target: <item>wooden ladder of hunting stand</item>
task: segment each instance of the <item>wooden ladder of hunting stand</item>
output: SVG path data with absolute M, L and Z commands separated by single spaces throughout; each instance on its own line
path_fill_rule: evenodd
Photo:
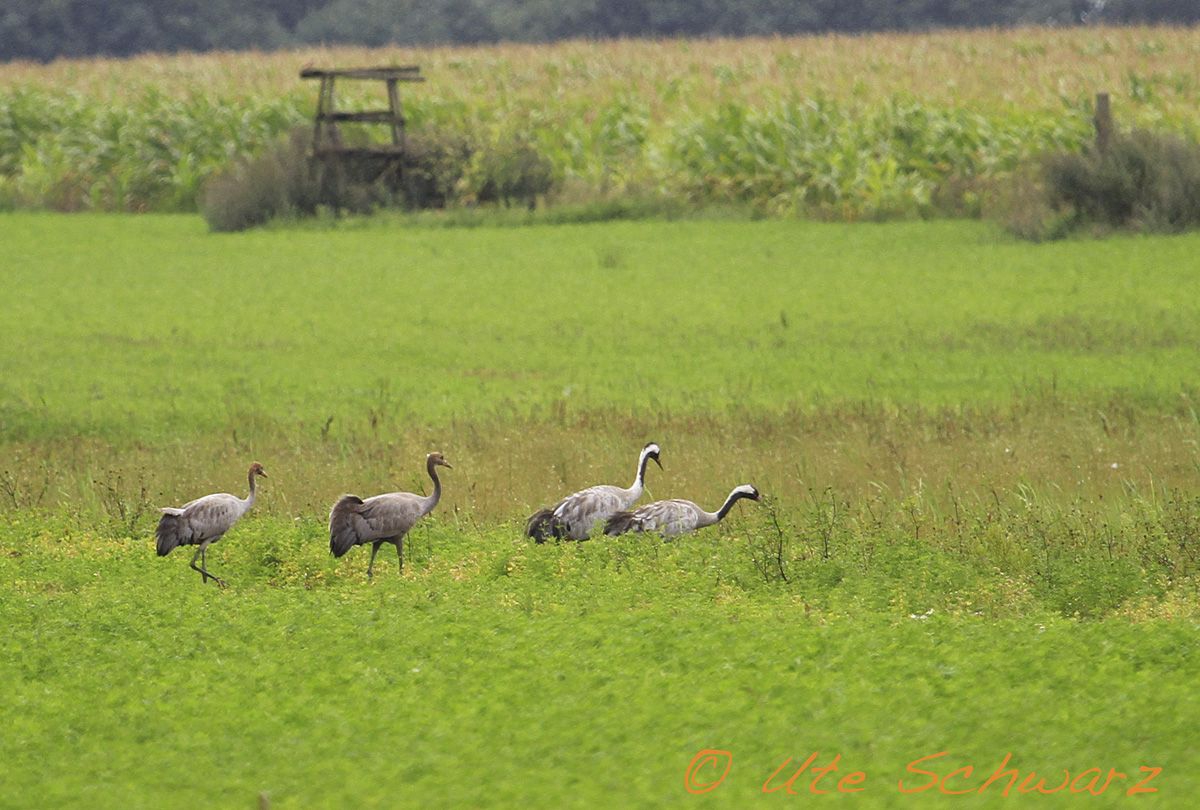
M 374 181 L 383 178 L 396 182 L 402 173 L 405 150 L 405 122 L 398 86 L 399 82 L 424 82 L 419 66 L 406 65 L 363 68 L 333 69 L 304 68 L 300 73 L 301 79 L 319 79 L 321 83 L 315 116 L 312 149 L 314 164 L 327 177 L 341 179 L 352 175 L 356 180 Z M 387 89 L 388 110 L 338 111 L 335 107 L 334 84 L 339 79 L 384 81 Z M 389 124 L 391 129 L 391 143 L 353 146 L 345 144 L 338 126 L 342 123 Z

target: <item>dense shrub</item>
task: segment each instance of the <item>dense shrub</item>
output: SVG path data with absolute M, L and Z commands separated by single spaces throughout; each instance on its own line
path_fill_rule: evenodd
M 502 203 L 506 206 L 517 203 L 533 209 L 538 197 L 548 194 L 554 184 L 554 171 L 552 163 L 541 153 L 533 142 L 519 137 L 499 141 L 477 152 L 473 157 L 466 181 L 468 200 L 483 203 Z
M 305 139 L 298 129 L 286 140 L 254 157 L 238 159 L 229 168 L 214 175 L 205 185 L 202 197 L 202 213 L 213 231 L 236 231 L 262 224 L 276 217 L 289 214 L 307 214 L 315 212 L 321 196 L 320 179 L 310 170 Z
M 407 136 L 404 169 L 400 184 L 405 205 L 412 208 L 443 208 L 457 199 L 475 148 L 466 136 L 448 129 L 431 127 L 411 133 Z
M 1139 131 L 1115 137 L 1106 149 L 1091 148 L 1083 153 L 1059 153 L 1047 158 L 1045 164 L 1045 185 L 1050 204 L 1066 209 L 1075 225 L 1099 224 L 1103 226 L 1147 231 L 1170 232 L 1200 226 L 1200 145 L 1172 135 Z
M 214 175 L 205 186 L 202 202 L 202 213 L 213 231 L 237 231 L 263 224 L 277 217 L 311 216 L 323 209 L 335 212 L 368 213 L 379 207 L 401 202 L 405 199 L 404 172 L 399 177 L 377 158 L 367 157 L 344 162 L 314 160 L 310 154 L 310 130 L 298 127 L 283 141 L 253 157 L 237 159 L 229 168 Z M 432 193 L 418 183 L 416 191 L 426 203 Z M 428 159 L 419 165 L 427 170 Z
M 534 207 L 538 198 L 550 192 L 554 186 L 553 165 L 531 142 L 518 138 L 502 140 L 481 148 L 459 133 L 431 127 L 409 135 L 404 162 L 397 173 L 376 158 L 368 157 L 345 162 L 315 161 L 309 155 L 309 131 L 297 128 L 288 139 L 254 157 L 238 159 L 227 169 L 214 175 L 205 186 L 201 210 L 213 231 L 236 231 L 259 225 L 277 217 L 314 215 L 320 208 L 338 212 L 367 213 L 381 206 L 394 205 L 412 209 L 443 208 L 452 204 L 501 203 Z
M 427 127 L 410 134 L 407 140 L 404 170 L 400 185 L 404 204 L 411 209 L 443 208 L 453 204 L 501 203 L 507 207 L 515 203 L 533 208 L 538 198 L 551 192 L 556 187 L 555 166 L 532 140 L 521 135 L 501 135 L 482 142 L 453 129 L 441 127 Z

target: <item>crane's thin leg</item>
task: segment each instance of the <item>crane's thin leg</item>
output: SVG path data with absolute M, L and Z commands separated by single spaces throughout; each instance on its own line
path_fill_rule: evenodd
M 372 570 L 374 561 L 377 553 L 384 541 L 380 540 L 381 541 L 375 541 L 372 545 L 372 550 L 367 572 L 368 579 L 372 578 L 373 574 Z
M 207 582 L 210 578 L 217 583 L 218 587 L 226 587 L 226 582 L 220 578 L 207 571 L 206 566 L 206 549 L 212 540 L 201 543 L 198 550 L 191 561 L 191 567 L 201 573 L 203 578 L 203 582 Z M 200 567 L 196 567 L 196 558 L 199 557 L 201 561 Z
M 222 579 L 210 573 L 205 570 L 209 577 L 215 581 L 219 587 L 223 588 L 227 586 L 227 583 Z M 206 568 L 206 551 L 202 551 L 201 560 L 202 567 Z
M 394 539 L 394 543 L 396 548 L 399 562 L 399 570 L 402 575 L 403 572 L 403 564 L 404 560 L 403 555 L 403 544 L 404 540 L 403 535 Z
M 190 563 L 190 567 L 198 572 L 202 574 L 202 582 L 206 583 L 209 576 L 208 572 L 202 567 L 197 567 L 196 561 L 200 556 L 205 547 L 202 545 L 197 547 L 197 549 Z

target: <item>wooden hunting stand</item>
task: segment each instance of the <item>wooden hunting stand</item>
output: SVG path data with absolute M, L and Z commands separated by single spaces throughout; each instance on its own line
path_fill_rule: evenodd
M 301 79 L 320 79 L 320 87 L 314 123 L 312 154 L 316 165 L 341 177 L 349 175 L 368 180 L 374 180 L 387 175 L 397 180 L 402 172 L 405 149 L 405 121 L 398 88 L 399 82 L 424 82 L 419 66 L 406 65 L 365 68 L 333 69 L 304 68 L 300 73 Z M 384 81 L 387 89 L 388 110 L 338 111 L 335 107 L 334 84 L 339 79 Z M 346 145 L 338 125 L 342 123 L 388 124 L 391 129 L 391 144 Z

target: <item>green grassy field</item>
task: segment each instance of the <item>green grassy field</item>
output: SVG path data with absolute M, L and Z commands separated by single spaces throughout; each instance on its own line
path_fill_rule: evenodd
M 1197 608 L 1200 556 L 1200 284 L 1197 236 L 1019 244 L 978 223 L 822 224 L 709 220 L 495 228 L 402 227 L 385 219 L 214 237 L 196 217 L 0 216 L 0 625 L 0 807 L 254 806 L 261 793 L 272 806 L 749 806 L 808 801 L 808 774 L 793 782 L 800 795 L 763 794 L 764 781 L 788 758 L 842 759 L 821 788 L 856 770 L 867 775 L 849 803 L 864 807 L 1058 805 L 994 785 L 981 794 L 930 796 L 980 786 L 1002 761 L 1054 788 L 1067 770 L 1080 790 L 1111 767 L 1130 776 L 1082 805 L 1187 807 L 1198 792 Z M 575 488 L 631 479 L 637 450 L 651 438 L 662 445 L 664 470 L 650 469 L 649 493 L 716 505 L 734 484 L 753 481 L 769 498 L 741 504 L 723 525 L 671 544 L 643 537 L 535 547 L 520 536 L 525 515 Z M 403 576 L 386 550 L 370 583 L 363 549 L 332 560 L 323 521 L 338 494 L 426 488 L 421 461 L 433 449 L 453 462 L 440 508 L 411 534 Z M 208 556 L 230 588 L 204 587 L 181 554 L 153 556 L 154 509 L 214 491 L 241 492 L 250 460 L 268 468 L 258 505 Z M 729 777 L 709 794 L 690 796 L 683 778 L 694 755 L 706 747 L 733 752 Z M 1126 796 L 1144 766 L 1162 768 L 1154 794 Z M 918 768 L 947 778 L 915 798 L 900 793 L 932 781 L 906 764 L 947 750 Z

